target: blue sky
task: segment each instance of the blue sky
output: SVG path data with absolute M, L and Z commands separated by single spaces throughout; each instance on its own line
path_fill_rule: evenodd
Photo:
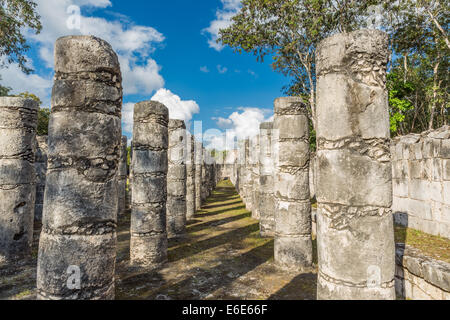
M 239 8 L 239 0 L 199 0 L 195 1 L 177 0 L 156 1 L 118 0 L 36 0 L 45 27 L 38 37 L 31 34 L 27 37 L 32 48 L 27 54 L 36 72 L 30 76 L 20 74 L 14 65 L 7 70 L 0 70 L 3 79 L 1 84 L 11 86 L 15 93 L 26 91 L 36 93 L 48 106 L 52 87 L 53 44 L 57 37 L 72 34 L 93 34 L 108 41 L 118 53 L 124 77 L 124 133 L 131 138 L 132 107 L 134 103 L 152 98 L 156 93 L 162 103 L 167 102 L 174 118 L 183 118 L 191 124 L 195 121 L 202 121 L 204 130 L 212 128 L 227 129 L 240 138 L 255 134 L 259 123 L 270 118 L 274 99 L 283 95 L 281 89 L 290 80 L 270 69 L 270 56 L 265 63 L 258 63 L 252 54 L 239 54 L 227 47 L 221 48 L 214 41 L 218 28 L 226 25 Z M 74 5 L 81 9 L 80 28 L 69 29 L 67 23 L 76 12 Z

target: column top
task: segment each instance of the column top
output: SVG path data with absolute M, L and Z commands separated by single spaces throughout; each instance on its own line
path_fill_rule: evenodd
M 156 101 L 148 100 L 150 101 L 145 101 L 135 104 L 134 109 L 134 121 L 137 121 L 141 119 L 145 119 L 154 116 L 162 117 L 167 123 L 169 120 L 169 112 L 168 108 L 161 103 Z
M 290 97 L 283 97 L 277 98 L 274 102 L 274 111 L 275 115 L 296 115 L 307 114 L 307 107 L 304 101 L 301 97 L 292 96 Z
M 380 65 L 387 64 L 389 59 L 388 36 L 385 32 L 373 29 L 362 29 L 353 32 L 336 34 L 321 41 L 317 46 L 316 65 L 318 75 L 332 71 L 344 67 L 350 67 L 356 64 L 360 69 L 365 66 L 358 66 L 366 60 L 373 60 Z
M 273 129 L 273 122 L 265 122 L 260 124 L 260 129 L 267 130 Z
M 38 111 L 39 110 L 39 106 L 38 102 L 28 98 L 18 97 L 0 97 L 0 108 L 24 108 L 26 109 Z
M 81 35 L 73 36 L 67 36 L 57 39 L 55 45 L 55 72 L 69 73 L 86 72 L 109 72 L 117 75 L 121 74 L 119 61 L 117 55 L 114 51 L 109 43 L 101 39 L 94 36 L 85 36 Z

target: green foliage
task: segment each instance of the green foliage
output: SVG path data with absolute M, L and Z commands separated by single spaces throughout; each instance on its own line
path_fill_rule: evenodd
M 40 105 L 42 104 L 42 102 L 39 97 L 38 97 L 32 93 L 30 93 L 28 91 L 21 93 L 17 96 L 20 97 L 27 99 L 31 99 L 35 101 Z
M 220 30 L 218 42 L 228 46 L 238 53 L 251 53 L 256 56 L 257 61 L 263 61 L 266 56 L 272 57 L 272 66 L 274 70 L 283 74 L 292 81 L 282 89 L 289 95 L 300 96 L 309 102 L 310 116 L 312 120 L 311 137 L 314 137 L 315 119 L 315 96 L 316 92 L 315 55 L 317 45 L 323 39 L 337 32 L 349 32 L 367 26 L 372 13 L 371 6 L 378 6 L 381 16 L 379 28 L 388 32 L 391 41 L 393 53 L 388 87 L 390 91 L 389 97 L 392 134 L 403 134 L 426 130 L 448 124 L 449 117 L 448 88 L 448 56 L 450 45 L 448 37 L 450 2 L 433 0 L 402 0 L 398 1 L 378 0 L 356 1 L 350 0 L 243 0 L 240 12 L 232 18 L 232 25 Z
M 48 135 L 48 128 L 50 116 L 50 110 L 46 108 L 41 108 L 38 113 L 38 114 L 37 135 L 40 136 Z
M 49 135 L 48 134 L 48 128 L 50 116 L 50 110 L 46 108 L 40 108 L 38 112 L 37 134 L 39 136 Z M 31 99 L 35 101 L 41 106 L 42 102 L 39 97 L 38 97 L 32 93 L 30 93 L 27 91 L 22 93 L 21 93 L 17 96 L 22 97 L 27 99 Z
M 131 146 L 128 146 L 127 149 L 127 163 L 128 167 L 130 167 L 131 161 Z
M 406 117 L 406 113 L 414 108 L 413 104 L 406 98 L 414 91 L 414 85 L 410 82 L 406 82 L 402 79 L 400 79 L 400 75 L 394 71 L 396 71 L 395 69 L 387 76 L 387 85 L 389 92 L 389 99 L 390 125 L 391 133 L 393 136 L 397 134 L 401 123 L 405 121 Z
M 27 60 L 24 54 L 29 48 L 29 47 L 23 34 L 24 29 L 28 28 L 32 30 L 37 34 L 41 31 L 42 26 L 40 22 L 40 17 L 36 12 L 36 3 L 29 0 L 0 0 L 0 57 L 6 59 L 0 67 L 13 63 L 18 63 L 19 67 L 26 73 L 30 73 L 32 70 L 26 66 Z

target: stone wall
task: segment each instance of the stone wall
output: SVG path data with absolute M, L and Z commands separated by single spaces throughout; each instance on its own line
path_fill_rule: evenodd
M 445 126 L 439 129 L 418 134 L 412 134 L 394 139 L 391 147 L 393 174 L 393 210 L 396 223 L 434 235 L 450 238 L 450 126 Z
M 396 249 L 396 260 L 395 285 L 397 298 L 402 298 L 416 300 L 450 300 L 450 264 L 442 261 L 435 260 L 420 253 L 420 251 L 404 244 L 397 244 Z

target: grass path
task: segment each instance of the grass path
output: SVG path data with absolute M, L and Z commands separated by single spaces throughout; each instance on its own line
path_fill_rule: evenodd
M 119 230 L 118 279 L 116 293 L 117 299 L 283 299 L 315 299 L 316 291 L 316 273 L 302 274 L 278 270 L 273 263 L 273 239 L 260 238 L 258 221 L 253 220 L 229 181 L 222 181 L 192 221 L 188 223 L 186 237 L 169 240 L 168 264 L 162 269 L 154 273 L 132 272 L 128 269 L 129 232 L 129 221 L 124 221 Z

